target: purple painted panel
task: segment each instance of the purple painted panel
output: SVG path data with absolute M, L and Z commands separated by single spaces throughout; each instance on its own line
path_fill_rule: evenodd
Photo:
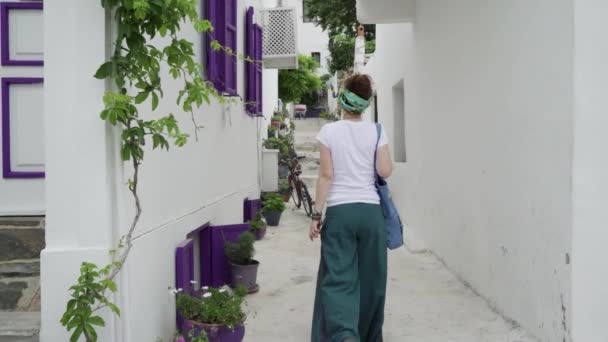
M 259 115 L 263 115 L 263 66 L 262 62 L 263 58 L 263 30 L 258 24 L 254 25 L 255 29 L 256 60 L 259 62 L 256 65 L 256 91 L 257 107 L 257 111 Z
M 246 86 L 245 94 L 246 110 L 249 114 L 257 114 L 257 105 L 255 104 L 256 90 L 256 73 L 255 64 L 252 62 L 245 62 Z M 255 33 L 253 21 L 254 10 L 251 6 L 247 11 L 245 25 L 245 55 L 255 61 L 256 60 L 255 47 Z
M 193 295 L 194 291 L 191 281 L 194 280 L 194 257 L 193 240 L 187 239 L 176 248 L 175 257 L 175 287 L 178 289 L 182 289 L 184 294 Z M 183 322 L 183 318 L 177 311 L 176 318 L 178 327 L 182 327 Z
M 215 226 L 208 229 L 210 232 L 211 258 L 210 282 L 209 286 L 217 287 L 222 286 L 231 282 L 231 276 L 229 263 L 224 251 L 224 247 L 225 241 L 235 242 L 240 234 L 249 230 L 249 224 L 236 224 L 238 225 Z
M 211 234 L 211 230 L 209 226 L 199 231 L 199 240 L 200 244 L 199 251 L 200 262 L 199 262 L 201 282 L 200 286 L 211 286 L 212 280 L 212 253 Z
M 9 10 L 43 10 L 43 2 L 2 2 L 0 5 L 0 27 L 1 65 L 6 66 L 42 66 L 44 61 L 28 60 L 10 60 L 9 23 Z
M 11 168 L 11 161 L 10 116 L 10 84 L 32 84 L 43 83 L 43 78 L 2 78 L 1 84 L 2 100 L 2 162 L 3 178 L 44 178 L 44 172 L 31 172 L 13 171 Z
M 222 7 L 223 0 L 208 0 L 206 3 L 207 7 L 206 8 L 207 18 L 212 24 L 214 28 L 213 32 L 206 33 L 206 46 L 207 60 L 206 67 L 207 79 L 214 84 L 215 88 L 220 92 L 224 91 L 223 73 L 220 72 L 223 70 L 222 64 L 221 51 L 214 51 L 211 47 L 211 41 L 216 40 L 223 45 L 224 18 L 222 15 L 218 15 Z
M 243 222 L 247 222 L 252 220 L 256 216 L 257 212 L 261 209 L 261 200 L 259 199 L 245 199 L 244 204 L 244 215 Z
M 226 53 L 224 53 L 225 87 L 224 91 L 229 95 L 238 95 L 237 86 L 237 40 L 238 36 L 237 31 L 237 0 L 224 0 L 225 29 L 224 34 L 224 43 L 225 47 L 230 48 L 234 55 Z

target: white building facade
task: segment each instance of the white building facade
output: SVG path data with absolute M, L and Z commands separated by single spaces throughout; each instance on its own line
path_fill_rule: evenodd
M 331 84 L 335 86 L 337 81 L 334 75 L 330 73 L 328 59 L 330 57 L 329 46 L 329 36 L 312 18 L 308 18 L 305 14 L 305 0 L 264 0 L 264 5 L 269 8 L 272 7 L 286 7 L 295 9 L 298 32 L 297 36 L 298 48 L 298 53 L 303 55 L 312 57 L 319 62 L 320 67 L 317 71 L 317 76 L 329 75 L 332 77 L 328 82 L 327 87 Z M 327 97 L 327 104 L 329 112 L 336 110 L 336 102 L 329 90 Z M 292 106 L 288 109 L 293 112 Z
M 68 287 L 75 282 L 81 261 L 88 261 L 103 265 L 110 261 L 108 252 L 128 229 L 134 213 L 133 201 L 126 185 L 131 176 L 129 164 L 122 163 L 118 152 L 120 132 L 101 121 L 98 116 L 103 107 L 102 98 L 109 85 L 92 77 L 96 69 L 111 53 L 114 26 L 110 16 L 97 2 L 48 0 L 44 4 L 44 99 L 46 174 L 46 246 L 41 257 L 42 309 L 41 341 L 66 341 L 69 335 L 59 323 L 68 298 Z M 267 124 L 264 118 L 246 114 L 244 103 L 220 104 L 216 102 L 195 111 L 196 121 L 203 127 L 196 142 L 190 115 L 176 108 L 174 100 L 182 84 L 167 75 L 163 78 L 165 97 L 155 114 L 148 112 L 149 104 L 140 109 L 144 118 L 174 112 L 182 129 L 191 135 L 189 143 L 182 148 L 171 148 L 169 152 L 153 151 L 149 143 L 140 176 L 140 191 L 143 213 L 134 237 L 134 247 L 118 279 L 119 291 L 114 300 L 122 311 L 120 319 L 104 314 L 107 326 L 101 333 L 99 341 L 154 341 L 159 337 L 168 342 L 175 332 L 175 303 L 167 288 L 175 286 L 175 248 L 189 233 L 206 224 L 217 225 L 243 223 L 243 200 L 260 198 L 260 177 L 261 135 L 265 133 Z M 244 35 L 246 11 L 251 5 L 257 13 L 262 7 L 262 0 L 237 0 L 237 53 L 245 51 Z M 264 70 L 264 117 L 270 117 L 277 100 L 276 70 Z M 204 40 L 190 25 L 184 24 L 180 35 L 194 42 L 194 50 L 200 52 L 201 63 L 205 51 Z M 237 94 L 244 98 L 246 80 L 244 61 L 237 63 Z
M 608 329 L 601 318 L 608 315 L 608 272 L 602 257 L 608 236 L 605 230 L 606 210 L 602 208 L 608 196 L 607 157 L 603 147 L 607 145 L 606 124 L 608 72 L 604 62 L 608 56 L 608 44 L 602 34 L 608 31 L 608 4 L 598 0 L 564 0 L 504 1 L 452 0 L 428 1 L 357 0 L 358 17 L 362 23 L 377 23 L 377 51 L 364 70 L 374 78 L 377 94 L 377 113 L 372 109 L 365 115 L 369 121 L 377 118 L 388 130 L 396 169 L 390 181 L 393 194 L 408 225 L 406 239 L 420 240 L 498 311 L 516 321 L 543 341 L 602 342 L 608 340 Z

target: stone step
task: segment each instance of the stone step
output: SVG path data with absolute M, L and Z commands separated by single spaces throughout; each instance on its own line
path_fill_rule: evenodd
M 31 259 L 29 260 L 16 260 L 0 262 L 0 278 L 13 277 L 25 277 L 40 276 L 40 261 L 36 259 Z
M 31 277 L 10 277 L 0 278 L 0 311 L 40 311 L 40 280 L 38 276 L 33 276 Z
M 44 217 L 0 217 L 0 262 L 4 261 L 34 259 L 38 259 L 41 251 L 45 246 Z
M 26 311 L 35 312 L 40 310 L 40 282 L 39 278 L 40 270 L 40 253 L 45 246 L 45 218 L 41 216 L 32 216 L 30 217 L 0 217 L 0 311 Z M 24 337 L 16 336 L 7 337 L 0 334 L 0 342 L 7 341 L 31 341 L 32 336 L 28 335 Z
M 40 312 L 0 312 L 0 342 L 39 342 L 40 318 Z
M 29 228 L 44 228 L 45 224 L 45 216 L 2 216 L 0 219 L 0 229 L 5 228 L 18 228 L 22 227 Z

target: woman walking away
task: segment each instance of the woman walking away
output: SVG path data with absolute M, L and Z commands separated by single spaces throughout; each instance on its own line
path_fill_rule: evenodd
M 316 200 L 309 234 L 311 241 L 320 236 L 322 244 L 312 327 L 311 342 L 382 342 L 387 271 L 386 232 L 378 194 L 375 187 L 375 171 L 382 177 L 390 177 L 392 167 L 386 135 L 383 127 L 378 138 L 376 125 L 370 122 L 362 121 L 361 114 L 366 109 L 373 94 L 370 78 L 366 75 L 354 75 L 346 80 L 339 101 L 343 114 L 343 120 L 324 125 L 317 136 L 320 143 L 320 170 L 316 193 Z M 322 219 L 322 210 L 327 202 L 326 216 Z

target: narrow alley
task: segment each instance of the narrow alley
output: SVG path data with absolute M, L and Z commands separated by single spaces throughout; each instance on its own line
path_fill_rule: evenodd
M 434 255 L 414 246 L 389 252 L 389 277 L 384 335 L 385 341 L 392 342 L 414 341 L 419 342 L 531 342 L 536 340 L 520 328 L 505 320 L 489 306 L 487 302 L 458 280 Z M 266 238 L 256 244 L 257 258 L 262 263 L 259 272 L 260 293 L 248 297 L 248 309 L 250 313 L 248 320 L 246 340 L 251 342 L 308 341 L 320 247 L 320 241 L 310 242 L 307 237 L 309 219 L 302 209 L 296 209 L 290 201 L 279 227 L 270 227 Z M 303 175 L 312 191 L 317 168 L 318 148 L 314 138 L 321 124 L 318 119 L 308 119 L 304 121 L 296 121 L 296 147 L 299 154 L 308 157 L 302 161 Z

